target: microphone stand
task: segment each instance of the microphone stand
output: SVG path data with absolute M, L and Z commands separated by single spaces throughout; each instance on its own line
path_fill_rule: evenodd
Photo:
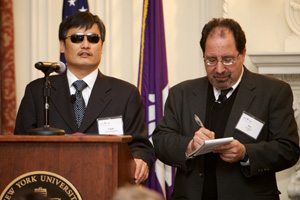
M 50 128 L 49 121 L 49 110 L 50 112 L 49 104 L 51 92 L 51 88 L 49 76 L 54 70 L 51 67 L 47 69 L 42 69 L 45 75 L 44 80 L 43 92 L 44 100 L 44 126 L 42 127 L 37 128 L 29 130 L 28 133 L 28 134 L 33 135 L 65 135 L 65 131 L 64 130 L 51 127 Z

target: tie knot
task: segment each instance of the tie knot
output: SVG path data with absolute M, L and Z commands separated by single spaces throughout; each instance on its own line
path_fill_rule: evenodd
M 227 96 L 226 96 L 228 92 L 232 90 L 231 86 L 230 88 L 223 90 L 221 90 L 221 94 L 219 96 L 217 101 L 220 102 L 222 102 L 226 100 L 227 98 Z
M 73 85 L 76 89 L 77 91 L 81 91 L 88 86 L 87 85 L 83 80 L 78 80 L 74 82 Z
M 228 92 L 232 90 L 231 86 L 230 88 L 223 90 L 221 90 L 221 95 L 227 95 Z

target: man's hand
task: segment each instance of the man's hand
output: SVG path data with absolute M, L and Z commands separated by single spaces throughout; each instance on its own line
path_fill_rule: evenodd
M 192 153 L 195 150 L 200 146 L 201 146 L 204 140 L 210 140 L 215 138 L 215 133 L 205 128 L 201 128 L 196 132 L 195 133 L 193 139 L 190 141 L 187 147 L 186 152 L 188 154 Z
M 218 153 L 220 154 L 220 158 L 226 162 L 232 163 L 240 161 L 244 156 L 246 151 L 245 146 L 237 140 L 233 140 L 231 143 L 219 146 L 214 149 L 214 153 Z
M 141 159 L 134 158 L 134 160 L 136 164 L 135 175 L 134 174 L 135 182 L 137 185 L 141 183 L 147 179 L 149 174 L 149 169 L 147 163 L 145 162 Z

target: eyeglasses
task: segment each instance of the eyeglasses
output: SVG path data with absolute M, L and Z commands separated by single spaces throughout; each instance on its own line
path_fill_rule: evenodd
M 210 66 L 217 65 L 218 62 L 220 62 L 225 65 L 232 65 L 236 60 L 239 55 L 239 52 L 238 55 L 235 57 L 225 57 L 221 59 L 223 60 L 217 60 L 216 58 L 212 58 L 204 59 L 204 62 L 208 65 Z
M 71 35 L 66 37 L 67 38 L 65 39 L 70 38 L 72 43 L 79 43 L 83 42 L 84 38 L 84 36 L 87 36 L 87 40 L 91 43 L 98 43 L 100 39 L 100 36 L 98 34 L 92 33 L 86 33 L 88 34 L 80 33 L 75 33 Z

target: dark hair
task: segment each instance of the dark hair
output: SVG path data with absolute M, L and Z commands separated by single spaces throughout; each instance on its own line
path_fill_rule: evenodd
M 62 21 L 59 27 L 59 40 L 61 40 L 65 41 L 67 33 L 71 28 L 86 28 L 86 30 L 91 28 L 94 24 L 97 24 L 101 35 L 101 39 L 104 44 L 105 38 L 105 32 L 106 32 L 104 23 L 103 22 L 97 15 L 94 15 L 89 12 L 77 12 L 72 15 L 69 16 Z
M 244 32 L 239 24 L 239 23 L 232 19 L 226 18 L 214 18 L 205 25 L 202 31 L 202 37 L 200 41 L 200 45 L 204 55 L 205 51 L 205 46 L 208 35 L 209 36 L 213 29 L 214 29 L 217 27 L 223 27 L 229 29 L 233 34 L 235 42 L 236 49 L 237 49 L 239 53 L 242 53 L 245 48 L 246 42 L 246 37 Z

